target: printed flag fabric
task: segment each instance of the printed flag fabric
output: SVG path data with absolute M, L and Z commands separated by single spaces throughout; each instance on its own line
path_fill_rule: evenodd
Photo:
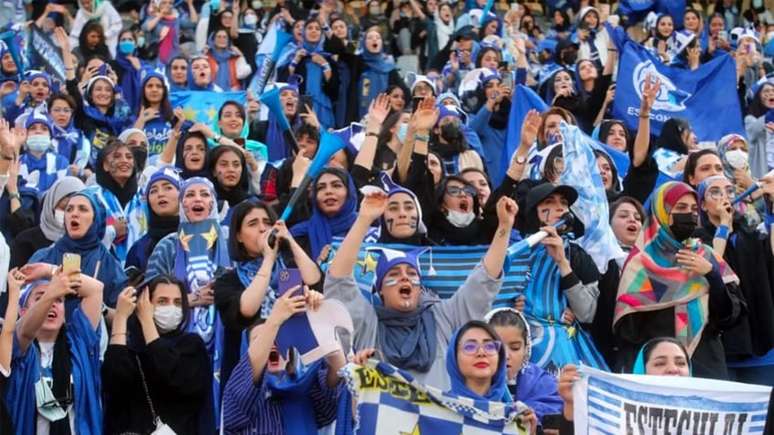
M 699 378 L 667 376 L 617 375 L 581 366 L 581 379 L 573 384 L 575 435 L 600 434 L 653 433 L 664 434 L 726 434 L 743 435 L 763 433 L 767 416 L 771 387 Z
M 479 246 L 433 246 L 418 255 L 422 285 L 436 293 L 442 299 L 450 298 L 465 281 L 475 268 L 482 260 L 488 248 L 487 244 Z M 360 288 L 361 292 L 371 300 L 371 296 L 378 297 L 372 293 L 372 288 L 375 281 L 376 266 L 380 253 L 373 248 L 386 248 L 405 252 L 409 252 L 417 249 L 416 245 L 363 243 L 358 254 L 358 262 L 355 267 L 354 276 Z M 529 279 L 529 251 L 523 254 L 514 256 L 511 260 L 510 268 L 505 275 L 500 295 L 508 294 L 512 298 L 523 292 Z M 332 249 L 327 258 L 332 259 L 341 243 L 341 239 L 335 239 L 332 245 Z
M 623 45 L 619 64 L 617 85 L 613 109 L 614 118 L 623 120 L 631 131 L 637 130 L 643 84 L 648 74 L 661 81 L 661 86 L 650 113 L 652 134 L 659 135 L 664 122 L 671 118 L 684 118 L 689 122 L 700 141 L 717 141 L 724 135 L 732 133 L 745 134 L 736 87 L 728 84 L 736 82 L 736 72 L 734 59 L 727 55 L 719 56 L 693 71 L 680 68 L 666 66 L 643 46 L 627 40 Z
M 560 178 L 561 184 L 572 186 L 578 191 L 578 200 L 573 204 L 572 209 L 585 225 L 585 234 L 580 240 L 580 244 L 592 258 L 601 274 L 606 272 L 608 264 L 611 259 L 622 259 L 626 256 L 617 241 L 608 220 L 609 212 L 606 193 L 593 151 L 595 141 L 581 132 L 579 128 L 562 122 L 560 129 L 563 140 L 563 157 L 565 162 L 572 162 L 567 164 Z
M 364 366 L 350 364 L 342 368 L 340 372 L 352 397 L 356 409 L 354 434 L 384 435 L 459 434 L 471 435 L 528 434 L 529 428 L 518 423 L 517 415 L 527 409 L 521 402 L 510 403 L 478 401 L 454 395 L 419 383 L 409 374 L 388 364 L 371 360 Z
M 213 126 L 217 125 L 218 111 L 226 101 L 235 101 L 245 107 L 247 103 L 245 92 L 225 92 L 203 91 L 179 91 L 170 93 L 170 102 L 173 108 L 181 107 L 185 114 L 185 119 L 195 122 L 200 122 L 209 126 Z

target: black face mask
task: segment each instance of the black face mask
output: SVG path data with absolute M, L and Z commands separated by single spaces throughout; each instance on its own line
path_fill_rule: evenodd
M 693 213 L 672 213 L 673 223 L 669 227 L 675 239 L 680 242 L 684 241 L 692 235 L 698 225 L 698 216 Z
M 456 143 L 462 139 L 463 134 L 460 127 L 456 122 L 451 122 L 453 123 L 448 123 L 441 126 L 440 133 L 441 137 L 447 142 L 451 144 Z
M 142 172 L 145 167 L 146 162 L 147 158 L 147 149 L 143 148 L 132 148 L 131 151 L 134 157 L 135 162 L 135 166 L 138 172 Z

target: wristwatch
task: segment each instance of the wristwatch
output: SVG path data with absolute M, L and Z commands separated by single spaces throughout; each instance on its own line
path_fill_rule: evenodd
M 515 160 L 515 164 L 522 165 L 526 163 L 526 156 L 520 158 L 517 154 Z
M 21 203 L 21 198 L 18 192 L 8 192 L 9 200 L 11 200 L 15 199 L 20 201 Z

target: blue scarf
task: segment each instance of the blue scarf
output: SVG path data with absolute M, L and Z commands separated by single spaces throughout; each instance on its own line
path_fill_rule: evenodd
M 266 142 L 268 149 L 268 162 L 275 162 L 292 156 L 292 147 L 288 144 L 282 129 L 276 115 L 270 110 L 268 114 L 268 127 L 266 137 Z M 295 90 L 297 96 L 298 90 L 297 86 L 289 84 L 281 88 L 280 92 L 289 89 Z M 288 120 L 291 126 L 298 123 Z M 297 116 L 296 121 L 300 118 Z
M 215 60 L 217 64 L 217 71 L 215 76 L 213 82 L 225 90 L 231 89 L 231 81 L 229 61 L 234 54 L 230 51 L 231 45 L 223 49 L 216 48 L 214 42 L 214 34 L 208 38 L 209 53 Z
M 368 96 L 359 92 L 358 119 L 362 118 L 368 111 L 370 103 L 375 99 L 377 95 L 386 91 L 389 84 L 389 73 L 396 68 L 395 65 L 384 52 L 376 53 L 369 52 L 365 45 L 363 40 L 360 45 L 362 52 L 360 56 L 366 66 L 358 82 L 357 91 L 364 89 L 366 81 L 370 83 Z
M 141 81 L 141 70 L 136 70 L 129 60 L 128 61 L 127 56 L 118 50 L 117 51 L 115 59 L 122 71 L 118 86 L 121 90 L 122 94 L 131 107 L 135 110 L 138 110 L 141 100 L 142 91 L 140 83 Z
M 235 268 L 239 279 L 241 283 L 245 288 L 249 287 L 261 266 L 263 261 L 263 257 L 258 257 L 258 258 L 246 261 L 238 262 Z
M 103 113 L 95 107 L 86 103 L 83 108 L 85 115 L 100 125 L 100 127 L 105 128 L 114 136 L 118 136 L 131 121 L 132 120 L 116 115 L 110 115 L 107 113 Z
M 330 61 L 330 55 L 322 50 L 322 38 L 319 43 L 315 44 L 304 42 L 303 47 L 309 55 L 304 60 L 306 68 L 306 75 L 304 79 L 306 93 L 311 96 L 313 104 L 312 108 L 317 115 L 322 128 L 327 130 L 329 127 L 333 127 L 335 123 L 335 119 L 333 111 L 333 104 L 323 89 L 324 83 L 323 68 L 311 61 L 312 54 L 318 54 L 323 56 Z
M 505 402 L 509 402 L 511 399 L 507 386 L 506 356 L 504 347 L 500 346 L 497 371 L 492 379 L 490 388 L 486 395 L 482 396 L 472 391 L 466 386 L 464 377 L 460 371 L 457 361 L 457 352 L 458 342 L 460 338 L 460 328 L 455 332 L 450 341 L 447 349 L 446 362 L 446 366 L 450 379 L 451 386 L 449 391 L 454 394 L 472 399 L 475 401 Z
M 271 397 L 278 399 L 282 410 L 282 425 L 284 434 L 310 434 L 317 433 L 317 427 L 314 410 L 315 405 L 310 396 L 310 392 L 319 377 L 319 371 L 325 368 L 324 360 L 320 360 L 306 367 L 298 367 L 295 375 L 291 376 L 284 372 L 281 377 L 266 373 L 265 381 L 271 393 Z
M 411 313 L 406 313 L 389 309 L 379 305 L 373 306 L 378 317 L 377 328 L 377 340 L 388 363 L 405 370 L 414 370 L 424 373 L 428 372 L 434 363 L 437 351 L 436 320 L 431 310 L 434 301 L 425 299 L 421 301 L 419 307 Z
M 53 123 L 52 124 L 52 139 L 56 141 L 56 146 L 58 154 L 64 157 L 70 164 L 74 163 L 79 149 L 82 142 L 82 134 L 80 130 L 74 127 L 74 121 L 72 118 L 65 128 L 60 127 Z
M 316 199 L 316 182 L 319 176 L 315 180 L 315 186 L 312 190 L 311 200 L 312 214 L 309 220 L 298 223 L 291 228 L 291 233 L 294 237 L 307 236 L 311 246 L 311 259 L 317 259 L 324 247 L 332 242 L 334 236 L 343 236 L 348 232 L 357 217 L 357 192 L 351 176 L 345 175 L 346 179 L 341 180 L 348 184 L 346 200 L 339 212 L 331 217 L 326 216 L 318 207 Z M 323 174 L 332 172 L 323 171 Z M 339 175 L 336 171 L 332 173 Z

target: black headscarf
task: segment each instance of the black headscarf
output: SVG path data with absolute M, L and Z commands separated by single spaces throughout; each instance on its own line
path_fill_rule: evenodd
M 689 152 L 687 147 L 682 138 L 682 133 L 692 128 L 686 120 L 679 118 L 671 118 L 664 123 L 659 137 L 656 142 L 657 148 L 663 148 L 685 155 Z
M 230 207 L 234 207 L 249 196 L 249 175 L 246 160 L 241 149 L 228 145 L 221 145 L 211 150 L 207 153 L 206 164 L 209 176 L 216 190 L 219 208 L 226 200 Z M 219 157 L 228 151 L 232 151 L 238 156 L 241 162 L 242 169 L 238 183 L 234 188 L 227 189 L 220 183 L 215 176 L 215 171 Z
M 131 175 L 123 187 L 104 169 L 103 164 L 107 155 L 120 146 L 127 146 L 119 142 L 120 144 L 114 144 L 110 143 L 103 148 L 99 153 L 96 164 L 96 181 L 100 186 L 114 194 L 120 203 L 121 207 L 125 207 L 127 203 L 131 200 L 138 190 L 137 177 L 137 162 L 135 159 L 135 164 Z

